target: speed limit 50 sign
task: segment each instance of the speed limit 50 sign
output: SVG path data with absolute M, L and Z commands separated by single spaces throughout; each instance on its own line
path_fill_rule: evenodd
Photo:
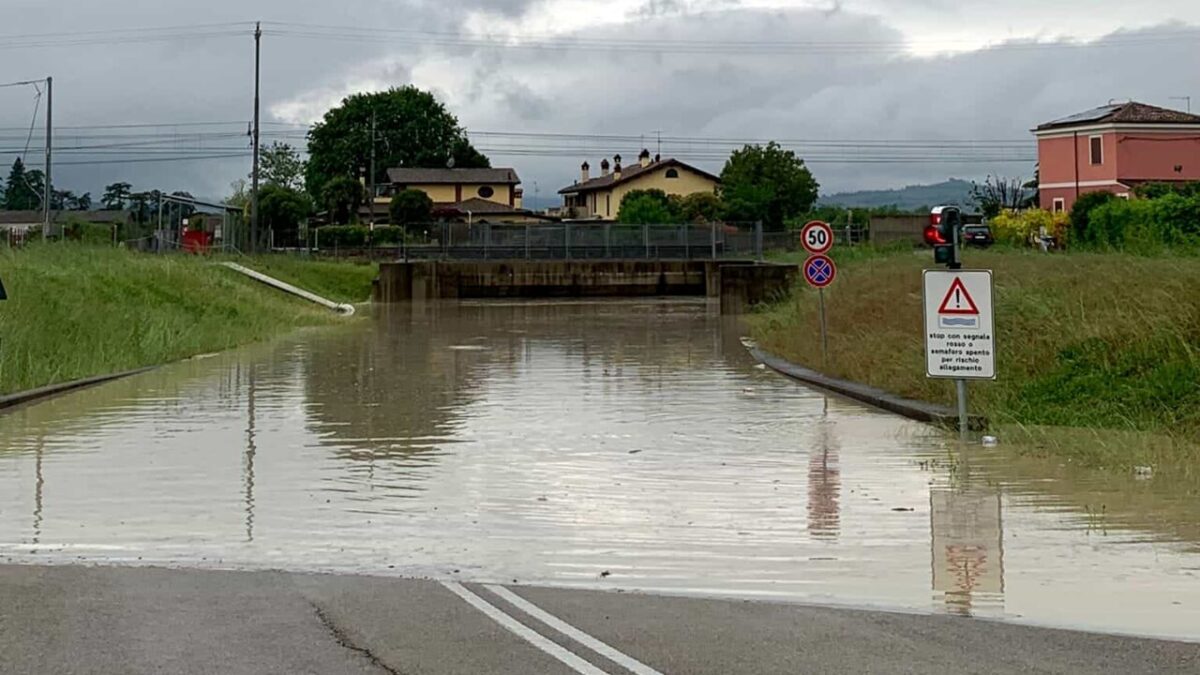
M 833 231 L 829 224 L 822 221 L 810 221 L 801 229 L 801 243 L 805 250 L 814 255 L 824 254 L 830 250 L 834 243 Z

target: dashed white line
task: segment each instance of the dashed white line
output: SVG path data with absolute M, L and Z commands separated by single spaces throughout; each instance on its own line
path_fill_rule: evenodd
M 498 608 L 456 582 L 442 582 L 442 585 L 510 631 L 571 668 L 582 675 L 608 675 L 607 673 L 522 624 Z
M 638 675 L 661 675 L 663 674 L 563 621 L 526 600 L 504 587 L 496 585 L 485 585 L 487 589 L 519 609 L 561 633 Z

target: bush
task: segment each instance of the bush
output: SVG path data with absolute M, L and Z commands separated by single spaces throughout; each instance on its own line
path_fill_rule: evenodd
M 1156 199 L 1114 200 L 1094 209 L 1091 213 L 1087 230 L 1084 235 L 1089 243 L 1102 248 L 1122 249 L 1142 253 L 1155 252 L 1167 247 L 1200 247 L 1200 196 L 1185 197 L 1179 194 L 1171 193 Z
M 111 244 L 113 240 L 113 226 L 108 224 L 88 222 L 77 218 L 69 217 L 63 228 L 65 238 L 72 241 L 93 244 Z
M 1031 245 L 1044 227 L 1046 234 L 1053 237 L 1060 248 L 1065 247 L 1068 239 L 1068 217 L 1062 213 L 1054 213 L 1036 208 L 1018 212 L 1004 211 L 989 221 L 993 236 L 998 243 L 1020 246 Z
M 1091 212 L 1097 207 L 1116 199 L 1114 194 L 1104 191 L 1084 193 L 1077 199 L 1070 212 L 1070 222 L 1072 239 L 1077 243 L 1084 244 L 1093 244 L 1097 243 L 1088 238 L 1088 225 Z
M 1172 194 L 1176 194 L 1189 197 L 1200 195 L 1200 182 L 1193 181 L 1179 183 L 1157 182 L 1144 183 L 1134 188 L 1134 195 L 1146 199 L 1157 199 Z
M 717 222 L 723 219 L 725 211 L 725 206 L 721 199 L 716 194 L 704 192 L 697 192 L 683 197 L 679 202 L 679 209 L 684 220 L 690 223 L 704 223 Z
M 370 232 L 369 227 L 357 225 L 332 225 L 322 227 L 317 230 L 316 241 L 318 246 L 324 248 L 343 247 L 350 248 L 363 247 L 367 245 Z
M 623 197 L 618 210 L 617 220 L 621 223 L 628 224 L 667 224 L 680 222 L 682 215 L 678 211 L 679 204 L 666 195 L 664 191 L 656 189 L 630 191 Z
M 375 246 L 384 245 L 395 245 L 400 243 L 404 238 L 405 227 L 396 226 L 379 226 L 377 225 L 371 233 L 371 240 Z

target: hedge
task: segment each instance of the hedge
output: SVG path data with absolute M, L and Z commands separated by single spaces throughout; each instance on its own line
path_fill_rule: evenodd
M 1085 242 L 1098 247 L 1139 252 L 1153 252 L 1169 247 L 1200 247 L 1200 195 L 1188 197 L 1177 194 L 1168 194 L 1156 199 L 1115 200 L 1097 207 L 1091 211 L 1086 229 L 1081 235 Z

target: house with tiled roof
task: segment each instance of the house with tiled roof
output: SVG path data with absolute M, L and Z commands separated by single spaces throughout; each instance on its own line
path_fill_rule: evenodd
M 1097 191 L 1106 191 L 1127 198 L 1135 186 L 1148 182 L 1183 182 L 1200 180 L 1200 115 L 1135 102 L 1110 104 L 1042 124 L 1033 130 L 1038 142 L 1039 172 L 1039 198 L 1041 207 L 1053 211 L 1069 211 L 1081 194 Z
M 432 199 L 434 216 L 440 220 L 462 220 L 466 222 L 540 222 L 548 219 L 523 208 L 523 193 L 519 176 L 513 168 L 390 168 L 388 172 L 389 184 L 375 198 L 376 218 L 386 218 L 391 197 L 398 192 L 411 189 L 422 191 Z
M 720 183 L 719 177 L 675 159 L 652 158 L 648 150 L 643 150 L 636 164 L 624 168 L 620 154 L 615 156 L 611 165 L 606 158 L 600 164 L 601 175 L 597 177 L 590 176 L 590 163 L 584 162 L 581 167 L 580 180 L 558 192 L 564 198 L 563 212 L 576 219 L 599 220 L 615 220 L 623 197 L 633 190 L 659 189 L 668 195 L 685 196 L 696 193 L 715 193 Z

